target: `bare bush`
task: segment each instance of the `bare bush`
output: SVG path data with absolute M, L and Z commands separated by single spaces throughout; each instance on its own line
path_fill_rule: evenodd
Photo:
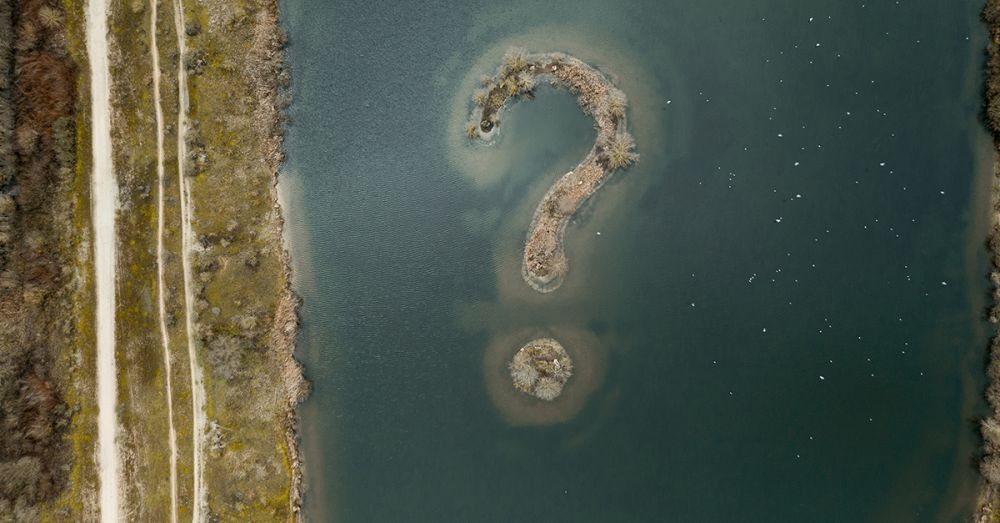
M 61 27 L 62 23 L 62 13 L 58 10 L 50 6 L 46 5 L 39 8 L 37 15 L 39 22 L 45 27 L 49 29 L 57 29 Z
M 500 70 L 500 76 L 516 75 L 528 67 L 527 52 L 521 48 L 509 48 L 506 52 L 503 58 L 503 63 Z
M 996 455 L 988 455 L 982 460 L 980 470 L 983 477 L 990 483 L 996 485 L 1000 485 L 1000 456 Z
M 66 318 L 66 301 L 59 299 L 67 288 L 68 253 L 60 251 L 61 234 L 67 234 L 68 209 L 59 192 L 72 174 L 71 169 L 58 167 L 59 162 L 75 165 L 75 134 L 76 70 L 67 54 L 62 30 L 51 23 L 63 16 L 54 1 L 28 0 L 13 5 L 7 0 L 0 0 L 0 192 L 16 185 L 18 192 L 16 200 L 0 193 L 0 244 L 0 342 L 0 508 L 0 521 L 38 521 L 37 504 L 54 497 L 66 483 L 69 454 L 63 435 L 71 416 L 60 395 L 60 383 L 49 377 L 53 358 L 63 347 L 72 329 Z M 54 148 L 55 141 L 68 149 L 61 158 Z M 53 129 L 54 121 L 66 117 L 60 131 Z M 11 21 L 17 20 L 16 32 Z
M 16 133 L 16 144 L 17 152 L 23 156 L 31 155 L 34 151 L 40 134 L 30 126 L 24 125 L 17 128 Z
M 1000 0 L 987 0 L 982 12 L 982 19 L 989 24 L 997 24 L 1000 20 Z
M 538 371 L 526 361 L 516 359 L 510 363 L 509 368 L 512 378 L 516 387 L 522 390 L 530 390 L 535 384 L 539 377 Z
M 0 494 L 9 499 L 16 499 L 20 497 L 25 497 L 33 500 L 37 493 L 37 486 L 42 473 L 41 461 L 36 456 L 24 456 L 16 460 L 0 462 Z
M 208 359 L 213 375 L 227 380 L 231 380 L 240 374 L 243 369 L 243 357 L 248 345 L 245 339 L 233 336 L 224 335 L 213 338 L 208 345 Z
M 559 395 L 562 389 L 562 384 L 550 377 L 545 377 L 538 380 L 533 393 L 539 398 L 546 401 L 552 401 Z
M 15 41 L 15 48 L 21 51 L 28 51 L 34 49 L 38 43 L 39 39 L 39 32 L 36 25 L 30 21 L 25 21 L 19 25 L 17 32 L 17 37 Z

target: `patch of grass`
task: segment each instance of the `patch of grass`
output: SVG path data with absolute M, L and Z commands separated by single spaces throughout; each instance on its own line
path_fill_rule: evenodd
M 121 210 L 118 220 L 119 282 L 117 293 L 117 358 L 119 387 L 119 420 L 121 427 L 119 446 L 123 456 L 122 473 L 125 491 L 123 500 L 140 520 L 169 521 L 170 513 L 168 427 L 164 368 L 157 310 L 156 251 L 157 209 L 156 136 L 150 50 L 150 15 L 146 2 L 111 3 L 109 15 L 109 48 L 111 57 L 114 158 Z

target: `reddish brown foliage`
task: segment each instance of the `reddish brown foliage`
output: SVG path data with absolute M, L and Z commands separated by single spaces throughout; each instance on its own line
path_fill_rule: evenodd
M 74 106 L 76 73 L 71 62 L 64 58 L 60 58 L 47 51 L 33 51 L 17 58 L 15 69 L 15 104 L 19 123 L 27 123 L 42 135 L 51 134 L 51 127 L 55 120 L 72 113 Z
M 67 218 L 58 214 L 60 193 L 59 156 L 53 134 L 57 120 L 74 115 L 77 68 L 64 51 L 62 29 L 50 19 L 47 26 L 38 20 L 39 8 L 51 5 L 45 0 L 25 0 L 12 5 L 17 29 L 15 42 L 1 42 L 0 53 L 15 49 L 13 56 L 5 55 L 4 62 L 13 66 L 0 68 L 0 87 L 12 86 L 11 91 L 0 91 L 4 110 L 13 105 L 14 133 L 5 134 L 6 139 L 21 143 L 12 149 L 17 152 L 12 184 L 1 189 L 16 189 L 16 208 L 7 210 L 3 219 L 12 232 L 4 248 L 5 256 L 0 261 L 0 272 L 8 275 L 0 289 L 0 362 L 6 367 L 0 370 L 0 435 L 0 468 L 19 471 L 16 492 L 6 493 L 29 505 L 54 496 L 65 482 L 64 466 L 68 455 L 62 434 L 68 418 L 58 384 L 50 379 L 51 362 L 64 343 L 58 333 L 62 311 L 55 297 L 63 284 L 60 269 L 69 262 L 54 248 Z M 6 16 L 11 6 L 4 0 L 0 0 L 0 15 Z M 11 33 L 0 31 L 0 38 Z M 12 148 L 8 141 L 5 155 Z M 6 518 L 0 510 L 0 521 Z

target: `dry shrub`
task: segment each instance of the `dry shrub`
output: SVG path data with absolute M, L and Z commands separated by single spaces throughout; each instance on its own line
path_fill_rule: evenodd
M 37 12 L 37 17 L 40 23 L 45 27 L 49 29 L 57 29 L 61 27 L 62 23 L 62 15 L 60 11 L 48 5 L 44 5 L 39 8 Z
M 626 168 L 638 160 L 638 154 L 634 153 L 635 145 L 634 140 L 630 134 L 626 132 L 619 132 L 609 143 L 605 145 L 607 157 L 606 158 L 608 168 L 614 170 L 622 169 Z
M 982 17 L 985 22 L 989 24 L 997 24 L 1000 20 L 1000 0 L 987 0 L 982 12 Z
M 66 60 L 60 58 L 50 52 L 43 51 L 30 53 L 18 58 L 15 68 L 15 102 L 19 121 L 26 123 L 44 135 L 58 118 L 69 115 L 74 110 L 76 69 Z
M 39 32 L 36 25 L 32 22 L 27 20 L 21 22 L 17 29 L 17 35 L 14 46 L 18 51 L 29 51 L 35 48 L 39 41 Z
M 16 129 L 15 138 L 16 151 L 22 156 L 27 156 L 33 153 L 39 137 L 39 133 L 34 129 L 26 124 Z

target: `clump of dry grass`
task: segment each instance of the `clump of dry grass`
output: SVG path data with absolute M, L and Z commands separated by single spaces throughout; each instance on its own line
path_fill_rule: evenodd
M 634 152 L 635 146 L 635 142 L 632 136 L 628 133 L 624 131 L 620 131 L 605 145 L 605 157 L 608 169 L 613 170 L 617 170 L 626 168 L 638 161 L 639 155 Z
M 510 363 L 509 368 L 515 387 L 523 391 L 530 391 L 538 381 L 539 375 L 538 371 L 528 361 L 521 359 L 516 359 Z
M 995 139 L 1000 139 L 1000 44 L 998 38 L 1000 34 L 1000 0 L 987 0 L 981 15 L 983 20 L 988 26 L 993 37 L 989 40 L 988 49 L 988 56 L 986 66 L 986 102 L 983 115 L 990 130 L 994 135 Z
M 518 93 L 522 93 L 530 91 L 534 89 L 536 85 L 536 80 L 534 76 L 526 72 L 522 72 L 516 76 L 515 82 L 519 89 Z
M 983 477 L 991 484 L 1000 484 L 1000 457 L 993 455 L 989 455 L 983 459 L 980 465 L 980 471 Z
M 539 398 L 546 401 L 553 401 L 561 392 L 562 388 L 562 384 L 550 377 L 546 377 L 538 380 L 533 393 Z
M 52 29 L 57 29 L 61 27 L 62 23 L 62 15 L 59 10 L 47 5 L 46 5 L 39 8 L 37 16 L 40 23 L 47 28 Z
M 482 107 L 486 106 L 489 99 L 489 92 L 486 90 L 477 90 L 473 96 L 473 100 L 476 106 Z
M 518 48 L 511 48 L 505 53 L 500 71 L 500 76 L 504 77 L 517 74 L 528 68 L 527 54 L 524 49 Z
M 625 111 L 627 104 L 627 98 L 622 90 L 616 89 L 612 89 L 609 94 L 606 101 L 608 114 L 614 119 L 619 120 L 625 116 Z

